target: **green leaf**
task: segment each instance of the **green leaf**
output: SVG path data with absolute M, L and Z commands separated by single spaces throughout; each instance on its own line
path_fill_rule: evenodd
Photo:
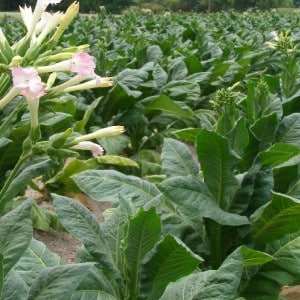
M 22 278 L 29 287 L 32 283 L 38 276 L 41 271 L 49 267 L 53 267 L 61 265 L 61 260 L 59 256 L 51 252 L 45 245 L 45 244 L 39 241 L 32 239 L 31 243 L 27 249 L 24 254 L 15 266 L 14 269 Z
M 82 264 L 77 264 L 65 265 L 54 267 L 50 267 L 43 270 L 39 275 L 33 282 L 30 289 L 29 293 L 28 300 L 54 300 L 52 299 L 60 300 L 69 299 L 77 287 L 87 274 L 92 265 L 91 263 L 84 263 Z
M 187 110 L 182 109 L 182 108 L 175 103 L 171 98 L 165 95 L 159 95 L 153 99 L 151 103 L 148 104 L 145 108 L 146 111 L 154 110 L 158 110 L 177 115 L 184 118 L 188 117 L 192 115 L 192 112 Z
M 141 206 L 151 200 L 155 197 L 161 194 L 156 186 L 146 181 L 134 176 L 129 176 L 113 170 L 91 170 L 83 172 L 72 177 L 80 189 L 91 198 L 97 201 L 109 201 L 115 203 L 119 203 L 119 195 L 127 198 L 131 198 L 137 206 Z
M 43 115 L 39 120 L 41 128 L 43 134 L 47 134 L 49 136 L 54 134 L 55 133 L 63 131 L 67 128 L 72 127 L 72 123 L 73 117 L 69 114 L 68 114 L 57 112 L 53 113 L 48 113 Z
M 45 157 L 39 157 L 35 159 L 34 159 L 24 166 L 24 168 L 12 182 L 5 194 L 5 201 L 7 202 L 13 199 L 21 190 L 25 188 L 29 181 L 34 178 L 46 173 L 51 167 L 54 164 L 48 156 L 43 156 Z
M 135 299 L 138 294 L 139 279 L 140 267 L 142 261 L 145 257 L 148 252 L 153 248 L 155 244 L 158 240 L 161 230 L 161 226 L 160 219 L 156 213 L 155 208 L 151 208 L 149 211 L 139 210 L 137 214 L 131 218 L 128 227 L 127 236 L 125 240 L 125 248 L 124 252 L 126 265 L 129 275 L 128 280 L 128 290 L 130 299 Z
M 197 224 L 198 230 L 201 230 L 200 226 L 202 222 L 202 218 L 209 218 L 222 225 L 235 226 L 244 225 L 249 223 L 247 217 L 236 214 L 229 213 L 219 208 L 217 204 L 207 189 L 207 188 L 198 178 L 190 176 L 186 176 L 184 177 L 175 177 L 165 180 L 160 186 L 165 196 L 173 202 L 176 206 L 177 211 L 193 223 Z
M 274 257 L 274 260 L 261 266 L 261 268 L 253 270 L 247 268 L 245 271 L 245 281 L 242 286 L 240 295 L 245 297 L 248 300 L 254 300 L 261 299 L 268 300 L 277 299 L 280 289 L 285 285 L 292 285 L 299 280 L 300 274 L 300 240 L 299 233 L 287 235 L 282 239 L 274 242 L 268 245 L 265 251 Z
M 114 136 L 103 138 L 96 139 L 99 143 L 105 150 L 108 155 L 118 155 L 122 153 L 127 148 L 129 143 L 130 143 L 130 138 L 124 134 L 116 136 Z
M 105 155 L 101 156 L 98 156 L 96 159 L 98 163 L 102 164 L 106 164 L 118 166 L 131 167 L 139 168 L 139 165 L 134 161 L 128 158 L 120 156 L 112 155 Z
M 293 113 L 283 118 L 279 126 L 277 133 L 277 138 L 276 140 L 281 143 L 290 144 L 300 147 L 300 113 Z
M 147 48 L 147 53 L 148 61 L 157 62 L 161 59 L 163 55 L 162 51 L 158 45 L 152 45 Z
M 168 284 L 192 273 L 198 266 L 202 259 L 198 256 L 192 253 L 190 249 L 187 248 L 185 244 L 171 235 L 167 235 L 157 246 L 153 255 L 143 268 L 148 285 L 151 282 L 151 289 L 147 298 L 154 300 L 159 299 Z
M 28 293 L 29 289 L 28 287 L 22 278 L 13 268 L 7 275 L 4 280 L 4 285 L 2 297 L 0 299 L 3 300 L 28 300 Z
M 107 247 L 105 239 L 104 234 L 97 220 L 85 207 L 74 200 L 69 198 L 53 194 L 53 203 L 57 214 L 62 224 L 67 231 L 71 233 L 74 237 L 82 242 L 91 255 L 95 255 L 101 262 L 106 267 L 110 270 L 115 270 L 111 254 Z
M 241 249 L 243 257 L 243 261 L 244 261 L 243 265 L 246 267 L 260 265 L 262 265 L 269 262 L 274 260 L 275 259 L 272 255 L 246 247 L 247 246 L 242 246 Z
M 237 156 L 230 149 L 228 140 L 214 132 L 203 130 L 199 134 L 197 140 L 197 152 L 203 173 L 204 177 L 204 180 L 215 199 L 219 207 L 225 210 L 229 208 L 233 196 L 239 187 L 239 185 L 233 171 L 234 167 L 238 164 L 239 160 Z
M 180 142 L 170 138 L 165 138 L 162 150 L 161 159 L 162 157 L 162 167 L 164 172 L 168 177 L 177 176 L 181 176 L 190 175 L 197 176 L 199 172 L 199 165 L 194 158 L 188 146 Z
M 0 252 L 4 257 L 3 266 L 5 276 L 22 256 L 28 247 L 31 241 L 32 237 L 31 214 L 31 201 L 26 201 L 19 206 L 2 217 L 0 219 Z
M 1 137 L 0 140 L 0 148 L 1 148 L 12 142 L 13 141 L 9 139 L 4 137 Z
M 253 134 L 258 141 L 260 141 L 260 151 L 267 149 L 270 145 L 274 143 L 276 130 L 277 126 L 277 115 L 275 112 L 271 114 L 260 118 L 255 122 L 255 123 L 250 129 Z
M 273 192 L 272 195 L 272 199 L 270 203 L 260 210 L 260 214 L 255 220 L 253 226 L 253 235 L 254 239 L 263 243 L 271 242 L 281 238 L 288 234 L 300 231 L 300 226 L 299 222 L 300 214 L 300 200 L 290 197 L 286 195 Z
M 202 132 L 202 129 L 198 128 L 194 128 L 196 129 L 185 129 L 179 130 L 175 132 L 178 137 L 194 144 L 196 144 L 198 134 Z
M 239 285 L 243 267 L 243 261 L 240 249 L 238 249 L 226 259 L 218 270 L 212 270 L 194 273 L 183 278 L 174 283 L 168 285 L 160 300 L 191 300 L 195 299 L 200 300 L 233 300 L 237 295 L 237 289 Z
M 131 210 L 129 202 L 121 198 L 120 203 L 117 208 L 115 208 L 112 214 L 104 223 L 102 227 L 105 235 L 106 242 L 109 247 L 115 262 L 116 266 L 121 267 L 123 262 L 123 250 L 121 246 L 123 242 L 124 238 L 124 233 L 125 227 L 129 222 L 129 217 L 131 214 Z
M 155 64 L 152 74 L 157 88 L 159 90 L 167 83 L 168 77 L 167 73 L 164 70 L 159 64 Z
M 4 279 L 4 275 L 3 262 L 4 258 L 2 254 L 0 252 L 0 299 L 2 299 L 1 297 L 3 289 Z
M 76 290 L 72 295 L 70 299 L 71 300 L 112 300 L 118 300 L 118 299 L 114 297 L 114 296 L 103 291 L 97 290 L 87 290 L 81 291 Z
M 278 168 L 290 166 L 297 164 L 300 162 L 300 148 L 296 146 L 289 144 L 277 143 L 270 147 L 267 151 L 259 153 L 259 156 L 263 165 L 269 165 L 275 168 Z
M 32 210 L 32 224 L 34 228 L 40 230 L 44 231 L 48 231 L 50 226 L 51 221 L 49 217 L 49 214 L 45 213 L 45 210 L 40 206 L 35 203 L 33 203 Z

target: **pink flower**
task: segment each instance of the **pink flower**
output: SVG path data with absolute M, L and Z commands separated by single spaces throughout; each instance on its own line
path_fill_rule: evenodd
M 104 154 L 104 149 L 98 144 L 88 141 L 82 141 L 72 147 L 74 149 L 83 150 L 87 150 L 91 151 L 94 157 L 100 156 Z
M 82 51 L 73 54 L 72 59 L 70 59 L 70 64 L 69 71 L 76 73 L 81 77 L 88 78 L 90 78 L 95 76 L 95 72 L 94 71 L 96 66 L 95 64 L 94 57 Z
M 20 94 L 24 96 L 29 100 L 36 100 L 43 96 L 45 93 L 45 89 L 42 83 L 40 76 L 39 76 L 37 71 L 33 68 L 28 68 L 14 67 L 13 69 L 12 67 L 13 85 L 14 87 L 20 89 Z

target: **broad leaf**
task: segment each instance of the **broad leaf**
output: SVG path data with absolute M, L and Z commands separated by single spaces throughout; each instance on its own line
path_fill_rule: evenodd
M 60 300 L 69 299 L 77 287 L 87 274 L 92 265 L 91 263 L 85 263 L 83 264 L 77 264 L 65 265 L 54 267 L 50 267 L 43 270 L 39 275 L 33 282 L 30 289 L 29 293 L 28 300 L 54 300 L 52 299 Z
M 238 181 L 235 177 L 233 170 L 239 161 L 238 157 L 233 153 L 229 147 L 229 141 L 216 133 L 206 130 L 199 133 L 197 140 L 197 152 L 203 173 L 204 177 L 204 180 L 215 199 L 219 207 L 225 210 L 229 208 L 233 196 L 239 187 Z
M 34 159 L 24 166 L 23 170 L 18 175 L 12 182 L 5 194 L 5 201 L 7 202 L 13 199 L 20 191 L 24 189 L 30 180 L 41 175 L 46 173 L 50 168 L 53 164 L 51 160 L 48 156 L 44 156 L 46 157 L 41 157 Z
M 138 293 L 139 280 L 140 266 L 142 261 L 148 252 L 153 248 L 155 244 L 158 240 L 161 230 L 161 226 L 160 219 L 156 213 L 154 208 L 151 208 L 149 211 L 139 210 L 137 214 L 131 218 L 130 223 L 129 221 L 127 236 L 125 240 L 125 249 L 124 253 L 125 257 L 126 265 L 129 274 L 128 289 L 131 299 L 135 299 Z
M 0 299 L 3 300 L 28 300 L 28 293 L 29 289 L 25 282 L 19 274 L 13 269 L 7 274 L 7 275 L 4 280 L 4 284 L 2 297 Z
M 72 177 L 81 190 L 91 198 L 97 201 L 109 201 L 118 204 L 120 195 L 127 198 L 131 198 L 137 206 L 141 206 L 160 194 L 160 191 L 156 187 L 156 186 L 146 181 L 134 176 L 129 176 L 113 170 L 95 170 L 91 171 L 86 171 Z
M 49 267 L 53 267 L 57 266 L 61 264 L 61 260 L 59 256 L 55 254 L 48 250 L 44 243 L 34 239 L 32 239 L 31 243 L 24 254 L 15 266 L 14 270 L 21 276 L 29 287 L 43 269 L 44 270 Z
M 198 176 L 199 170 L 199 164 L 197 163 L 190 150 L 186 145 L 180 142 L 170 138 L 166 138 L 163 145 L 161 157 L 162 159 L 162 167 L 164 172 L 168 177 L 177 176 L 184 176 L 189 175 Z
M 55 209 L 62 224 L 74 237 L 82 242 L 85 246 L 89 253 L 93 255 L 99 259 L 102 264 L 110 270 L 115 270 L 115 268 L 110 251 L 107 247 L 105 239 L 104 234 L 97 220 L 85 207 L 74 200 L 69 198 L 57 195 L 53 195 L 53 201 Z
M 180 241 L 173 236 L 167 235 L 157 246 L 153 255 L 144 267 L 145 279 L 151 286 L 147 299 L 151 299 L 156 300 L 160 297 L 168 284 L 192 273 L 198 266 L 202 260 L 200 257 L 194 254 Z
M 162 95 L 155 97 L 150 104 L 149 104 L 145 107 L 146 111 L 157 110 L 163 111 L 168 113 L 177 115 L 184 118 L 189 117 L 192 113 L 191 111 L 185 110 L 183 109 L 174 102 L 173 102 L 171 98 L 165 95 Z
M 189 220 L 193 223 L 197 224 L 198 230 L 201 230 L 199 226 L 202 222 L 202 218 L 209 218 L 223 225 L 236 226 L 248 224 L 249 222 L 246 217 L 235 214 L 229 213 L 219 208 L 217 204 L 205 186 L 198 178 L 190 176 L 184 177 L 174 177 L 166 180 L 161 184 L 161 188 L 165 196 L 169 199 L 176 205 L 176 209 Z
M 243 265 L 246 267 L 260 265 L 262 265 L 269 262 L 274 260 L 275 258 L 269 254 L 260 251 L 254 250 L 245 246 L 242 246 L 241 249 L 243 257 Z
M 293 113 L 283 118 L 282 121 L 279 126 L 277 133 L 277 141 L 281 143 L 291 144 L 300 147 L 300 113 Z
M 28 247 L 31 241 L 32 237 L 31 212 L 31 201 L 26 201 L 16 208 L 0 218 L 0 252 L 4 257 L 3 266 L 5 276 L 9 271 L 13 266 L 14 266 L 24 253 Z
M 128 158 L 120 156 L 112 155 L 104 155 L 96 158 L 97 162 L 101 164 L 105 164 L 117 166 L 132 167 L 139 168 L 139 165 L 134 161 Z
M 162 296 L 159 300 L 191 300 L 195 299 L 200 300 L 233 300 L 237 295 L 237 289 L 239 285 L 243 267 L 243 261 L 240 249 L 238 249 L 226 259 L 218 270 L 212 270 L 194 273 L 183 278 L 174 283 L 169 284 Z
M 242 286 L 240 295 L 245 297 L 248 300 L 255 300 L 259 299 L 270 300 L 277 299 L 280 289 L 285 285 L 293 285 L 293 283 L 299 280 L 300 272 L 300 240 L 299 233 L 287 235 L 282 239 L 274 242 L 268 245 L 265 251 L 274 257 L 274 260 L 261 266 L 259 269 L 254 269 L 254 273 L 251 269 L 245 269 L 245 281 Z
M 70 300 L 111 300 L 119 300 L 116 298 L 112 295 L 100 290 L 76 290 L 72 295 L 70 298 Z
M 264 207 L 259 216 L 255 220 L 253 226 L 253 235 L 254 239 L 260 242 L 265 243 L 271 242 L 284 237 L 285 235 L 300 231 L 300 226 L 299 222 L 300 214 L 300 200 L 290 197 L 286 195 L 273 192 L 272 195 L 272 199 L 270 203 Z
M 158 90 L 160 89 L 167 83 L 168 77 L 167 73 L 164 70 L 159 64 L 155 64 L 152 74 L 156 85 L 156 87 Z
M 300 161 L 300 147 L 289 144 L 277 143 L 272 146 L 267 150 L 266 151 L 259 154 L 262 164 L 267 165 L 269 165 L 273 167 L 278 168 L 295 165 L 299 163 Z

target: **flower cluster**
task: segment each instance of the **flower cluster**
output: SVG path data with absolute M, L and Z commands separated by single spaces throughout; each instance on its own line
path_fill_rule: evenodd
M 0 111 L 4 108 L 15 98 L 19 95 L 24 96 L 27 103 L 31 119 L 31 126 L 32 130 L 38 129 L 38 116 L 39 102 L 42 97 L 49 98 L 64 93 L 69 93 L 75 91 L 103 87 L 109 87 L 113 85 L 113 78 L 109 77 L 102 78 L 95 73 L 96 64 L 94 57 L 85 52 L 87 45 L 72 47 L 65 49 L 59 53 L 52 51 L 56 43 L 63 33 L 65 29 L 77 14 L 79 10 L 79 3 L 75 1 L 69 7 L 65 13 L 58 12 L 53 14 L 46 12 L 47 6 L 60 3 L 62 0 L 38 0 L 33 11 L 31 7 L 24 6 L 20 8 L 21 16 L 27 31 L 26 35 L 19 41 L 13 45 L 10 46 L 0 27 L 0 64 L 7 74 L 11 79 L 12 85 L 7 91 L 3 93 L 0 102 Z M 103 155 L 103 150 L 101 146 L 86 140 L 77 139 L 79 140 L 74 142 L 73 149 L 91 150 L 94 156 Z M 67 81 L 56 84 L 57 72 L 62 72 L 70 74 Z M 45 50 L 50 55 L 44 56 Z M 122 130 L 114 131 L 120 134 Z

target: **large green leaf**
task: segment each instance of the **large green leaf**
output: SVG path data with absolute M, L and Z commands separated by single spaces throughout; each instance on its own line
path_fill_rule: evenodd
M 34 281 L 41 271 L 48 267 L 53 267 L 57 266 L 61 264 L 61 260 L 59 256 L 55 254 L 48 250 L 44 243 L 41 242 L 34 239 L 32 239 L 31 243 L 27 249 L 24 254 L 15 266 L 14 270 L 21 276 L 28 286 Z
M 273 143 L 274 143 L 277 124 L 277 115 L 275 112 L 271 114 L 260 118 L 255 122 L 255 123 L 250 129 L 253 134 L 258 141 L 260 141 L 260 151 L 262 151 L 266 149 Z
M 263 243 L 271 242 L 281 238 L 288 234 L 300 231 L 300 225 L 299 221 L 300 215 L 300 200 L 290 197 L 286 195 L 273 192 L 272 195 L 272 199 L 270 203 L 264 207 L 264 209 L 259 211 L 261 212 L 257 218 L 256 216 L 253 226 L 253 235 L 254 239 Z
M 164 70 L 159 64 L 155 64 L 152 74 L 155 82 L 156 87 L 158 90 L 160 89 L 167 83 L 168 77 L 167 73 Z
M 267 165 L 269 165 L 275 168 L 278 168 L 290 166 L 298 164 L 300 161 L 300 148 L 297 146 L 289 144 L 280 143 L 276 143 L 267 150 L 266 151 L 259 154 L 262 164 Z
M 293 113 L 283 118 L 279 126 L 277 133 L 277 141 L 281 143 L 291 144 L 300 147 L 300 113 Z
M 32 237 L 31 214 L 31 201 L 26 201 L 16 208 L 0 218 L 0 252 L 4 257 L 3 265 L 4 271 L 5 276 L 10 269 L 14 266 L 24 253 L 28 247 L 31 241 Z
M 82 264 L 77 264 L 63 265 L 55 267 L 50 267 L 43 270 L 39 275 L 33 282 L 30 289 L 29 293 L 28 300 L 54 300 L 52 299 L 60 300 L 69 299 L 77 287 L 87 274 L 92 265 L 91 263 L 84 263 Z
M 33 160 L 26 164 L 25 165 L 23 169 L 18 175 L 12 182 L 5 194 L 5 199 L 6 203 L 14 198 L 20 191 L 24 189 L 30 180 L 41 175 L 46 173 L 54 163 L 51 160 L 48 156 L 43 156 L 45 157 L 39 157 Z
M 190 176 L 186 176 L 184 177 L 176 177 L 165 180 L 161 185 L 161 188 L 165 196 L 173 202 L 176 206 L 176 210 L 186 217 L 192 223 L 197 224 L 196 228 L 201 231 L 199 226 L 202 222 L 202 218 L 209 218 L 222 225 L 235 226 L 244 225 L 249 223 L 247 217 L 236 214 L 229 213 L 219 208 L 217 204 L 207 189 L 207 188 L 198 178 Z
M 233 300 L 237 295 L 237 289 L 239 285 L 243 267 L 243 260 L 240 249 L 238 249 L 226 259 L 218 270 L 212 270 L 194 273 L 183 278 L 174 283 L 168 285 L 160 300 L 191 300 L 195 299 L 200 300 Z
M 93 170 L 89 171 L 86 171 L 72 177 L 81 190 L 91 198 L 98 201 L 109 201 L 118 204 L 120 195 L 127 198 L 131 198 L 137 206 L 141 206 L 160 194 L 160 191 L 156 187 L 156 186 L 146 181 L 134 176 L 129 176 L 113 170 Z
M 235 177 L 233 170 L 239 161 L 238 157 L 233 153 L 229 147 L 229 141 L 216 133 L 207 130 L 203 130 L 198 134 L 197 143 L 197 152 L 203 173 L 205 182 L 216 201 L 219 207 L 226 210 L 230 207 L 231 201 L 233 196 L 239 187 L 238 181 Z
M 1 300 L 28 300 L 28 293 L 29 289 L 25 282 L 19 274 L 13 269 L 7 274 L 7 275 L 4 280 L 4 284 L 2 297 L 0 297 Z
M 136 215 L 132 217 L 129 223 L 128 228 L 127 236 L 125 240 L 125 248 L 124 252 L 126 265 L 129 274 L 128 281 L 128 291 L 130 299 L 135 299 L 138 294 L 139 279 L 140 267 L 142 261 L 145 257 L 148 252 L 153 248 L 155 244 L 158 240 L 161 230 L 161 226 L 160 219 L 156 213 L 154 208 L 149 209 L 151 210 L 145 211 L 142 209 L 138 211 Z
M 279 292 L 282 286 L 287 285 L 292 285 L 299 280 L 300 274 L 300 240 L 299 233 L 287 235 L 282 239 L 274 242 L 268 245 L 265 251 L 274 257 L 274 260 L 261 266 L 261 268 L 255 268 L 254 270 L 250 268 L 246 268 L 244 276 L 244 282 L 243 282 L 240 295 L 245 297 L 245 299 L 250 300 L 264 299 L 265 300 L 273 300 L 278 299 Z
M 163 145 L 161 157 L 162 159 L 162 167 L 164 172 L 168 177 L 177 176 L 184 176 L 189 175 L 198 176 L 199 170 L 199 165 L 196 161 L 187 145 L 175 140 L 176 139 L 166 138 Z
M 128 224 L 130 215 L 131 215 L 131 210 L 129 202 L 121 198 L 120 203 L 117 208 L 115 208 L 113 212 L 110 216 L 104 223 L 102 227 L 105 235 L 105 239 L 108 246 L 112 254 L 115 264 L 120 267 L 123 265 L 123 250 L 121 246 L 123 242 L 124 238 L 124 234 L 125 226 Z
M 0 252 L 0 300 L 1 298 L 1 297 L 3 289 L 4 274 L 3 265 L 3 260 L 4 258 L 2 254 Z
M 157 246 L 153 255 L 144 267 L 145 279 L 151 286 L 147 299 L 157 300 L 160 297 L 168 284 L 192 273 L 198 266 L 202 259 L 198 256 L 192 253 L 181 241 L 170 235 L 167 235 Z
M 58 216 L 62 224 L 67 231 L 71 233 L 74 237 L 82 242 L 85 246 L 89 253 L 93 255 L 99 259 L 101 263 L 110 270 L 115 270 L 115 268 L 110 250 L 107 247 L 105 239 L 104 234 L 97 220 L 85 207 L 74 200 L 69 198 L 58 195 L 53 195 L 53 200 L 54 206 Z
M 97 290 L 76 290 L 72 295 L 70 299 L 71 300 L 112 300 L 118 300 L 118 299 L 114 297 L 114 296 L 103 291 Z
M 241 246 L 241 249 L 243 257 L 243 265 L 246 267 L 260 265 L 262 265 L 275 259 L 272 255 L 246 247 L 247 246 Z
M 152 110 L 156 110 L 163 111 L 168 113 L 177 115 L 184 118 L 191 116 L 192 112 L 187 110 L 183 109 L 174 102 L 173 102 L 171 98 L 165 95 L 159 95 L 152 100 L 152 102 L 145 107 L 146 111 Z

